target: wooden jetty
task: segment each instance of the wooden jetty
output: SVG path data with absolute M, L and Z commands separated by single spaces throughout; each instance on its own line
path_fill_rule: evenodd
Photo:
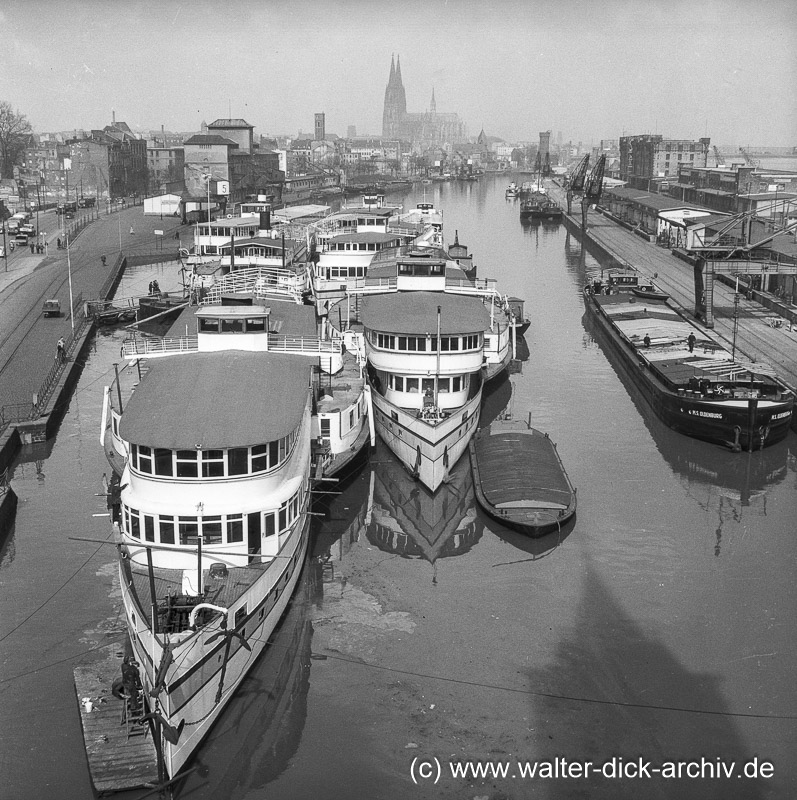
M 74 679 L 90 773 L 95 790 L 99 795 L 139 788 L 151 788 L 158 785 L 158 774 L 156 750 L 148 724 L 140 725 L 129 712 L 126 701 L 115 696 L 111 690 L 114 681 L 120 678 L 124 647 L 112 645 L 101 649 L 101 659 L 90 664 L 74 667 Z
M 469 450 L 476 498 L 486 513 L 506 526 L 533 536 L 539 536 L 561 528 L 576 512 L 576 492 L 569 480 L 555 445 L 546 434 L 527 425 L 510 420 L 497 420 L 488 427 L 478 431 L 469 444 Z

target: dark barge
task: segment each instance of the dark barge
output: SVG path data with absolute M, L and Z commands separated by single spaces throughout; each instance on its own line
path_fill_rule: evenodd
M 789 429 L 793 411 L 794 395 L 773 373 L 758 365 L 738 363 L 722 345 L 710 338 L 705 331 L 693 325 L 665 300 L 654 297 L 639 298 L 629 290 L 614 290 L 608 295 L 601 293 L 599 284 L 585 286 L 584 293 L 586 306 L 607 344 L 621 359 L 641 393 L 657 415 L 667 426 L 685 435 L 726 446 L 734 451 L 759 449 L 783 440 Z

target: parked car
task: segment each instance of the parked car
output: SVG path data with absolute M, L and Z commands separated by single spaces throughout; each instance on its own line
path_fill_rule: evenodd
M 27 223 L 19 227 L 19 233 L 25 233 L 31 236 L 35 236 L 36 232 L 35 226 L 29 223 Z

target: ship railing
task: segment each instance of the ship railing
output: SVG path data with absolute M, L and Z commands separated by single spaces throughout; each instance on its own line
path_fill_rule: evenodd
M 122 357 L 126 359 L 165 356 L 198 351 L 198 337 L 194 335 L 179 337 L 137 337 L 125 340 L 122 345 Z
M 497 281 L 494 279 L 478 279 L 473 281 L 458 279 L 446 279 L 445 291 L 451 293 L 464 294 L 476 296 L 493 298 L 499 306 L 502 302 L 501 296 L 497 290 Z
M 343 339 L 338 337 L 332 339 L 324 340 L 314 337 L 295 337 L 273 334 L 269 334 L 268 347 L 269 352 L 280 352 L 318 357 L 322 371 L 335 375 L 343 366 Z
M 220 303 L 223 294 L 251 293 L 260 298 L 270 295 L 281 295 L 300 301 L 302 293 L 307 282 L 307 273 L 304 267 L 299 271 L 278 267 L 255 267 L 235 271 L 228 274 L 211 286 L 201 300 L 202 305 L 216 305 Z
M 366 278 L 366 285 L 359 287 L 352 287 L 347 290 L 347 294 L 351 295 L 362 294 L 378 294 L 390 291 L 396 291 L 397 287 L 397 280 L 394 276 L 390 278 L 382 278 L 376 279 Z

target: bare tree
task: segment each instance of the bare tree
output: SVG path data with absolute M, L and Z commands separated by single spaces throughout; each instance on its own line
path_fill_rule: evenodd
M 26 146 L 29 137 L 32 132 L 32 128 L 26 117 L 18 112 L 14 111 L 10 103 L 6 101 L 0 101 L 0 160 L 1 178 L 13 178 L 13 168 Z

